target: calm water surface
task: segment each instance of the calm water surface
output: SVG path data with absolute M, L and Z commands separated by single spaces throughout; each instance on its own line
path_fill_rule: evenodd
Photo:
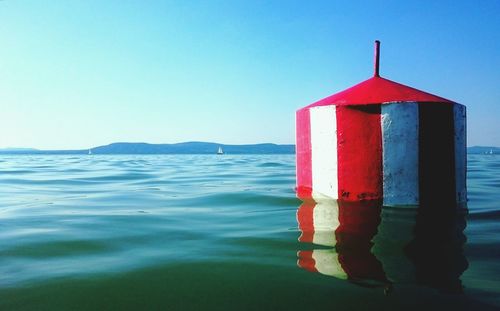
M 294 156 L 212 156 L 194 155 L 172 156 L 0 156 L 0 310 L 374 310 L 408 310 L 452 308 L 456 310 L 500 310 L 500 155 L 469 155 L 468 180 L 469 199 L 468 214 L 457 213 L 445 220 L 415 210 L 383 208 L 379 206 L 340 206 L 334 203 L 301 203 L 294 195 L 295 171 Z M 311 215 L 322 220 L 312 224 Z

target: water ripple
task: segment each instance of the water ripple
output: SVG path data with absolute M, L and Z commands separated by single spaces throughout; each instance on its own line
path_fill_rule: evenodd
M 44 156 L 3 156 L 0 160 L 0 298 L 0 309 L 11 309 L 24 304 L 34 310 L 42 291 L 50 288 L 67 294 L 86 279 L 95 284 L 117 282 L 114 287 L 140 285 L 143 290 L 157 276 L 156 288 L 164 288 L 161 297 L 170 292 L 186 296 L 192 286 L 199 286 L 200 294 L 220 286 L 231 292 L 249 282 L 254 285 L 246 289 L 258 292 L 260 296 L 286 288 L 289 292 L 286 297 L 295 303 L 289 307 L 307 309 L 312 305 L 302 305 L 297 287 L 303 286 L 301 295 L 312 295 L 315 291 L 326 294 L 314 297 L 325 303 L 325 298 L 338 291 L 354 297 L 366 297 L 366 293 L 334 280 L 306 273 L 296 267 L 296 252 L 304 247 L 299 245 L 296 212 L 301 203 L 294 196 L 295 175 L 294 156 L 229 156 L 202 155 Z M 498 263 L 500 206 L 500 156 L 471 155 L 468 164 L 469 213 L 466 231 L 467 239 L 466 250 L 470 266 L 462 278 L 467 287 L 486 293 L 498 293 L 500 269 Z M 382 221 L 403 226 L 411 221 L 415 211 L 383 208 Z M 416 297 L 402 293 L 401 300 L 414 301 Z M 72 304 L 55 309 L 74 309 Z M 230 288 L 223 284 L 234 277 Z M 186 291 L 180 291 L 178 286 L 186 286 Z M 89 297 L 94 297 L 95 292 L 89 290 Z M 382 232 L 394 237 L 392 232 Z M 369 299 L 381 299 L 376 295 Z M 235 294 L 242 300 L 244 295 Z

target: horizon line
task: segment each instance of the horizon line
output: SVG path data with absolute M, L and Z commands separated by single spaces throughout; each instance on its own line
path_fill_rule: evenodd
M 269 144 L 279 146 L 295 146 L 295 143 L 279 143 L 269 142 L 247 143 L 238 144 L 226 143 L 222 143 L 210 141 L 203 141 L 194 140 L 190 141 L 184 141 L 172 143 L 150 143 L 142 141 L 119 141 L 95 146 L 91 147 L 79 148 L 67 148 L 63 149 L 53 148 L 48 148 L 22 147 L 0 147 L 0 150 L 21 150 L 52 151 L 73 151 L 90 150 L 96 148 L 107 146 L 115 144 L 136 144 L 159 145 L 173 145 L 191 143 L 195 143 L 214 144 L 224 146 L 249 146 L 256 145 Z

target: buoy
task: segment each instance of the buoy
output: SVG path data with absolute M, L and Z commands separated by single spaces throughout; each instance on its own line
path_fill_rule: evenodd
M 375 41 L 375 65 L 373 77 L 341 92 L 325 98 L 298 110 L 296 114 L 296 142 L 297 196 L 301 199 L 336 199 L 349 201 L 383 200 L 384 206 L 418 205 L 429 201 L 442 200 L 446 202 L 461 203 L 466 202 L 466 107 L 460 104 L 381 77 L 379 73 L 380 41 Z

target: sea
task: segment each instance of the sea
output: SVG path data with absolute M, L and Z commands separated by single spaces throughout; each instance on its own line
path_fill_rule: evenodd
M 386 207 L 375 204 L 347 205 L 336 202 L 301 202 L 295 195 L 295 155 L 0 155 L 0 310 L 367 310 L 500 310 L 500 155 L 468 155 L 468 205 L 459 207 L 445 207 L 446 213 L 433 212 L 441 208 L 439 204 L 428 207 Z

